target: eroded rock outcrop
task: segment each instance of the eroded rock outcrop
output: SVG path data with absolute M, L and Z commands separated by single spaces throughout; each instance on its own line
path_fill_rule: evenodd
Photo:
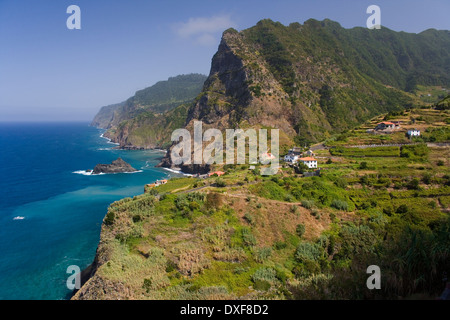
M 92 174 L 111 173 L 127 173 L 136 172 L 138 171 L 129 164 L 119 157 L 116 161 L 115 159 L 111 164 L 97 164 L 92 172 Z

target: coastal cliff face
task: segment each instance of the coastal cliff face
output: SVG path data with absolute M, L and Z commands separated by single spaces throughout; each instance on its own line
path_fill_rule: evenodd
M 124 102 L 102 108 L 92 121 L 91 125 L 108 130 L 103 134 L 113 142 L 119 144 L 119 148 L 128 149 L 145 149 L 164 148 L 170 145 L 170 135 L 172 131 L 183 126 L 185 122 L 187 110 L 187 106 L 198 94 L 201 90 L 206 76 L 198 74 L 189 74 L 170 78 L 166 81 L 161 81 L 150 87 L 136 92 L 135 95 Z
M 284 294 L 276 288 L 275 280 L 272 290 L 251 288 L 252 283 L 249 279 L 249 275 L 262 266 L 262 262 L 254 263 L 248 250 L 254 251 L 271 246 L 278 239 L 283 239 L 283 232 L 294 233 L 297 223 L 304 223 L 308 224 L 307 237 L 317 236 L 329 223 L 328 219 L 317 220 L 300 207 L 297 213 L 290 209 L 291 205 L 261 199 L 265 209 L 261 211 L 243 197 L 222 195 L 213 192 L 210 196 L 206 193 L 195 193 L 191 195 L 169 195 L 160 198 L 149 194 L 143 194 L 132 199 L 128 198 L 115 202 L 110 206 L 102 224 L 101 235 L 94 263 L 82 274 L 82 288 L 73 295 L 72 300 L 191 299 L 201 300 L 218 299 L 258 299 L 283 298 Z M 250 226 L 242 214 L 230 208 L 233 204 L 240 207 L 253 215 L 260 211 L 260 218 Z M 220 281 L 221 274 L 231 280 L 230 286 L 240 288 L 232 291 Z M 242 283 L 231 278 L 240 276 L 229 270 L 242 266 Z M 183 183 L 192 188 L 193 178 L 184 178 Z M 177 187 L 177 183 L 170 180 L 166 186 L 171 190 Z M 191 201 L 191 210 L 179 201 Z M 286 218 L 278 219 L 274 218 L 283 212 Z M 211 284 L 206 279 L 218 276 Z M 199 214 L 208 210 L 211 214 Z M 183 214 L 177 210 L 185 210 Z M 200 281 L 197 285 L 193 281 Z
M 92 126 L 104 129 L 109 129 L 113 124 L 113 122 L 116 117 L 116 112 L 120 111 L 123 106 L 125 102 L 120 103 L 107 106 L 102 107 L 91 122 L 91 126 Z

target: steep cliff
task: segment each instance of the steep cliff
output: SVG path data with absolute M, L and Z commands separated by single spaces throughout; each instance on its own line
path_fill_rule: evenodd
M 261 20 L 256 26 L 239 32 L 233 29 L 225 30 L 217 52 L 212 60 L 211 70 L 202 92 L 188 111 L 185 128 L 192 130 L 194 121 L 201 120 L 205 130 L 212 127 L 220 129 L 258 127 L 281 129 L 282 144 L 289 145 L 316 142 L 353 127 L 380 113 L 399 110 L 417 103 L 416 97 L 405 90 L 412 90 L 415 84 L 449 84 L 450 35 L 448 31 L 426 31 L 420 34 L 399 33 L 388 29 L 370 30 L 361 28 L 345 29 L 331 20 L 318 21 L 311 19 L 304 24 L 294 23 L 288 26 L 269 20 Z M 170 166 L 169 151 L 161 166 Z M 189 172 L 195 171 L 192 166 L 185 166 Z
M 182 127 L 186 118 L 187 109 L 186 105 L 193 101 L 202 89 L 206 76 L 198 74 L 189 74 L 169 78 L 167 81 L 161 81 L 150 87 L 136 92 L 135 95 L 124 102 L 109 106 L 103 107 L 95 117 L 91 125 L 109 130 L 104 135 L 104 136 L 119 144 L 121 148 L 143 148 L 147 149 L 167 147 L 170 137 L 171 132 L 176 128 Z
M 381 30 L 369 30 L 361 28 L 344 29 L 337 22 L 309 20 L 303 25 L 296 23 L 287 26 L 268 20 L 262 20 L 254 27 L 238 32 L 232 29 L 225 31 L 217 53 L 213 58 L 210 75 L 197 102 L 189 111 L 187 123 L 197 119 L 220 128 L 241 126 L 245 122 L 253 126 L 259 125 L 279 128 L 290 136 L 298 136 L 298 140 L 313 142 L 322 139 L 330 134 L 346 130 L 377 114 L 403 108 L 415 102 L 412 96 L 405 91 L 411 83 L 410 79 L 413 75 L 417 82 L 424 84 L 440 83 L 446 85 L 450 84 L 449 52 L 450 46 L 450 33 L 446 31 L 429 31 L 419 34 L 398 33 L 385 28 Z M 369 37 L 370 42 L 362 40 Z M 429 56 L 430 60 L 423 58 Z

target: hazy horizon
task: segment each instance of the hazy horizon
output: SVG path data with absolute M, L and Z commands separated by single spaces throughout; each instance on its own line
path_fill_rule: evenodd
M 363 0 L 339 1 L 326 0 L 316 1 L 287 0 L 283 1 L 232 1 L 222 2 L 194 1 L 184 2 L 178 1 L 152 2 L 140 0 L 131 2 L 87 1 L 55 1 L 0 0 L 0 40 L 2 47 L 0 54 L 0 122 L 90 122 L 101 107 L 126 100 L 137 91 L 180 74 L 199 73 L 208 75 L 212 56 L 216 52 L 223 31 L 230 27 L 242 30 L 251 27 L 261 20 L 268 18 L 286 25 L 293 22 L 303 23 L 310 18 L 321 20 L 327 18 L 338 22 L 345 28 L 364 27 L 369 16 L 366 12 L 367 6 L 375 4 L 381 7 L 382 25 L 392 30 L 419 33 L 427 29 L 450 30 L 450 21 L 445 18 L 450 9 L 450 2 L 445 0 L 419 1 L 367 1 Z M 81 30 L 69 30 L 66 26 L 67 6 L 77 4 L 81 9 Z

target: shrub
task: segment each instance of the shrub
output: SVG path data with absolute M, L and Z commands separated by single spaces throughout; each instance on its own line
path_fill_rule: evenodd
M 255 273 L 252 276 L 252 278 L 253 282 L 260 281 L 266 281 L 270 283 L 276 281 L 276 272 L 273 268 L 269 268 L 263 267 L 258 269 L 257 269 Z
M 363 175 L 365 176 L 361 176 L 359 180 L 362 186 L 363 185 L 369 185 L 370 187 L 371 183 L 370 179 L 368 175 Z
M 340 178 L 338 179 L 334 182 L 337 187 L 344 189 L 346 189 L 348 184 L 347 180 L 344 178 Z
M 332 164 L 333 162 L 331 158 L 328 158 L 327 162 L 326 160 L 326 164 Z
M 286 248 L 287 246 L 288 245 L 284 242 L 280 241 L 276 241 L 274 244 L 275 249 L 277 250 L 281 250 Z
M 255 246 L 257 243 L 255 236 L 254 236 L 248 228 L 243 228 L 241 232 L 244 245 L 251 247 L 251 246 Z
M 410 190 L 418 190 L 420 189 L 419 184 L 420 183 L 419 179 L 415 178 L 413 179 L 407 183 L 406 187 Z
M 363 161 L 365 162 L 361 162 L 359 166 L 360 167 L 358 168 L 363 170 L 368 168 L 367 163 L 368 162 Z
M 262 263 L 268 259 L 271 255 L 272 253 L 272 249 L 269 247 L 265 247 L 263 248 L 259 248 L 256 252 L 255 258 L 257 262 Z
M 179 194 L 175 200 L 175 205 L 178 210 L 187 210 L 189 207 L 189 200 L 188 200 L 186 195 L 185 194 L 181 194 L 180 196 Z
M 287 194 L 286 196 L 285 194 L 284 201 L 289 202 L 294 202 L 295 199 L 294 198 L 291 194 Z
M 296 228 L 296 232 L 297 234 L 300 238 L 304 235 L 305 231 L 305 226 L 302 224 L 298 224 Z
M 429 173 L 425 173 L 422 177 L 422 182 L 428 185 L 431 184 L 432 179 L 432 175 Z
M 396 210 L 396 213 L 403 214 L 408 212 L 409 210 L 407 205 L 405 204 L 400 205 Z
M 286 283 L 288 276 L 287 278 L 286 272 L 278 268 L 276 268 L 276 278 L 282 282 L 282 283 Z
M 109 210 L 108 211 L 105 217 L 104 221 L 105 225 L 108 225 L 109 226 L 113 224 L 115 219 L 115 213 L 113 211 Z
M 223 251 L 213 253 L 213 258 L 220 261 L 231 262 L 241 262 L 245 260 L 247 256 L 246 255 L 245 250 L 239 247 L 237 248 L 227 248 Z
M 321 258 L 323 254 L 322 249 L 318 244 L 314 244 L 307 242 L 303 242 L 298 245 L 298 246 L 295 253 L 295 258 L 300 262 L 312 261 L 316 261 L 320 259 Z
M 217 209 L 221 207 L 223 202 L 222 195 L 218 193 L 212 192 L 213 193 L 208 193 L 206 197 L 206 203 L 208 208 L 211 209 Z
M 244 215 L 244 219 L 250 224 L 254 224 L 255 221 L 253 216 L 249 213 L 247 213 Z
M 226 187 L 226 183 L 223 179 L 219 178 L 217 178 L 215 183 L 217 187 L 222 188 L 222 187 Z
M 271 285 L 268 281 L 260 280 L 255 280 L 254 283 L 253 287 L 255 290 L 262 291 L 266 291 L 270 289 Z
M 314 200 L 303 200 L 302 202 L 302 206 L 307 209 L 310 209 L 314 207 Z
M 345 201 L 340 200 L 336 199 L 332 201 L 331 206 L 331 207 L 335 208 L 339 210 L 346 211 L 348 210 L 348 203 Z

